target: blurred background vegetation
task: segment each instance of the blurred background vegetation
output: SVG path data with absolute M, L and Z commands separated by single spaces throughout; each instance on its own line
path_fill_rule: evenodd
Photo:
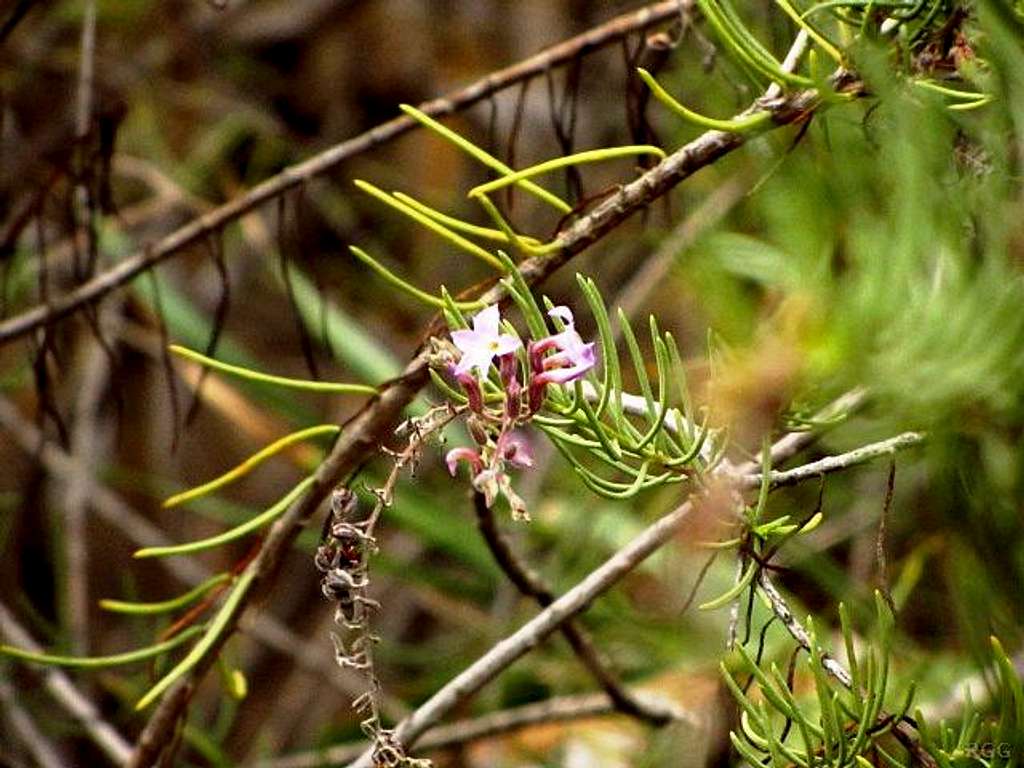
M 867 96 L 766 135 L 696 175 L 547 281 L 545 294 L 583 310 L 572 273 L 593 275 L 607 300 L 642 320 L 651 313 L 681 341 L 695 395 L 732 434 L 740 457 L 815 407 L 855 385 L 870 388 L 867 408 L 822 438 L 809 459 L 913 428 L 929 431 L 928 446 L 897 458 L 895 500 L 887 522 L 887 564 L 897 610 L 896 688 L 916 679 L 920 707 L 956 720 L 961 686 L 990 665 L 989 635 L 1017 654 L 1024 636 L 1024 208 L 1020 168 L 1024 137 L 1024 19 L 1011 2 L 938 2 L 939 10 L 901 60 L 884 41 L 852 47 L 851 64 L 866 82 Z M 163 498 L 214 477 L 282 434 L 318 422 L 340 423 L 360 406 L 360 397 L 283 393 L 214 375 L 163 354 L 170 341 L 279 375 L 377 383 L 395 375 L 420 344 L 430 313 L 393 292 L 347 252 L 357 242 L 419 287 L 464 289 L 488 277 L 483 266 L 354 189 L 358 177 L 484 224 L 463 193 L 488 178 L 485 169 L 427 131 L 414 131 L 358 156 L 213 235 L 44 335 L 0 347 L 0 603 L 47 650 L 104 655 L 151 642 L 165 624 L 103 612 L 99 598 L 162 600 L 246 558 L 251 542 L 167 563 L 130 557 L 155 534 L 178 542 L 207 536 L 258 514 L 315 466 L 327 445 L 297 447 L 218 495 L 180 509 L 160 510 Z M 35 305 L 298 161 L 399 114 L 397 104 L 428 100 L 639 6 L 629 2 L 450 0 L 230 0 L 223 9 L 197 0 L 98 0 L 92 118 L 85 139 L 76 123 L 83 2 L 8 2 L 0 18 L 0 224 L 4 316 Z M 429 453 L 385 519 L 373 590 L 380 601 L 378 665 L 391 719 L 398 719 L 536 611 L 501 575 L 479 537 L 465 486 L 449 479 L 439 453 Z M 631 67 L 643 62 L 679 100 L 707 115 L 734 115 L 759 94 L 698 15 L 638 32 L 461 112 L 446 123 L 517 168 L 580 149 L 650 141 L 671 150 L 700 133 L 643 95 Z M 245 697 L 212 674 L 191 709 L 181 765 L 253 765 L 258 760 L 361 738 L 349 705 L 359 683 L 335 668 L 328 633 L 332 619 L 310 561 L 318 530 L 303 534 L 271 595 L 227 647 L 225 667 L 245 672 Z M 703 719 L 729 721 L 716 667 L 724 651 L 728 612 L 682 611 L 707 555 L 710 521 L 695 519 L 681 536 L 588 610 L 582 621 L 629 683 L 667 694 Z M 781 552 L 779 581 L 823 627 L 835 627 L 840 600 L 862 628 L 873 623 L 877 536 L 889 468 L 882 462 L 828 479 L 821 527 Z M 539 443 L 537 466 L 520 481 L 534 518 L 529 527 L 502 521 L 525 557 L 562 593 L 680 498 L 671 485 L 623 504 L 591 496 L 551 447 Z M 617 717 L 539 727 L 434 755 L 442 765 L 696 765 L 722 759 L 721 736 L 683 724 L 655 731 Z M 587 674 L 557 636 L 507 671 L 457 714 L 465 716 L 594 688 Z M 26 712 L 72 765 L 102 765 L 108 760 L 49 696 L 38 668 L 4 663 L 0 675 L 6 710 Z M 144 666 L 73 676 L 104 717 L 131 738 L 144 720 L 131 709 L 155 671 Z M 585 168 L 553 183 L 572 200 L 599 196 L 635 174 L 628 160 Z M 781 59 L 796 29 L 771 1 L 737 4 L 761 40 Z M 993 94 L 991 103 L 963 113 L 906 78 L 926 77 Z M 521 194 L 508 202 L 518 226 L 543 239 L 555 233 L 559 218 Z M 814 483 L 772 495 L 769 514 L 807 514 L 817 500 Z M 9 718 L 0 725 L 0 763 L 33 765 Z M 721 557 L 700 588 L 702 601 L 729 587 L 735 566 Z M 785 667 L 793 644 L 778 626 L 767 631 L 765 654 Z M 95 243 L 80 228 L 82 186 L 91 189 Z M 388 469 L 381 459 L 363 470 L 368 484 Z M 594 323 L 577 312 L 585 338 Z

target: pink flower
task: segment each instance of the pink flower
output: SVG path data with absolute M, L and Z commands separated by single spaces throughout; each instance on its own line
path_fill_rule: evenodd
M 560 319 L 566 325 L 563 331 L 533 343 L 530 348 L 531 365 L 535 373 L 540 373 L 554 369 L 563 369 L 563 373 L 548 380 L 563 383 L 580 378 L 596 364 L 595 343 L 584 343 L 575 328 L 572 312 L 566 306 L 556 306 L 549 311 L 549 316 Z M 557 353 L 545 358 L 543 354 L 551 349 L 558 349 Z
M 455 330 L 451 332 L 452 341 L 463 355 L 455 369 L 456 374 L 468 373 L 475 368 L 481 375 L 485 375 L 494 357 L 508 354 L 521 347 L 521 342 L 515 335 L 500 333 L 500 317 L 498 305 L 491 305 L 477 313 L 472 320 L 473 328 Z
M 471 469 L 471 474 L 475 476 L 482 470 L 482 462 L 480 454 L 475 450 L 465 447 L 458 447 L 449 451 L 446 455 L 445 460 L 449 471 L 452 476 L 456 476 L 458 461 L 463 460 L 469 462 Z
M 596 365 L 596 351 L 594 342 L 585 343 L 575 329 L 572 313 L 567 306 L 556 306 L 549 311 L 550 316 L 560 319 L 566 325 L 563 331 L 532 343 L 529 348 L 530 363 L 533 374 L 530 384 L 530 404 L 533 411 L 539 409 L 546 385 L 551 383 L 566 384 L 580 379 Z M 545 357 L 545 353 L 553 349 L 558 350 L 555 354 Z

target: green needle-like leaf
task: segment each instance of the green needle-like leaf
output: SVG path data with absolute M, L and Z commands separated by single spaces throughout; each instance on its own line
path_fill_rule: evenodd
M 136 710 L 141 711 L 150 705 L 175 682 L 195 666 L 220 638 L 235 613 L 243 604 L 243 599 L 251 586 L 257 570 L 250 566 L 238 579 L 216 615 L 207 627 L 203 636 L 183 659 L 147 692 L 136 704 Z
M 361 180 L 355 180 L 354 184 L 362 191 L 398 211 L 447 240 L 452 244 L 496 269 L 502 269 L 502 264 L 492 253 L 460 235 L 437 219 L 423 213 L 415 207 L 410 205 L 380 189 L 371 183 Z
M 479 147 L 411 105 L 401 104 L 400 108 L 423 125 L 449 141 L 486 166 L 504 175 L 515 173 L 511 168 Z M 572 206 L 542 187 L 527 179 L 518 181 L 519 186 L 564 213 L 572 212 Z
M 191 627 L 169 640 L 138 650 L 106 656 L 84 657 L 73 657 L 35 652 L 7 645 L 0 645 L 0 655 L 42 665 L 87 669 L 96 669 L 127 665 L 150 660 L 180 646 L 203 631 L 203 627 Z
M 736 584 L 726 592 L 714 599 L 700 605 L 698 609 L 704 611 L 717 609 L 727 605 L 740 595 L 743 591 L 749 587 L 755 576 L 759 567 L 757 562 L 752 560 L 749 564 Z
M 283 437 L 254 454 L 232 469 L 207 483 L 175 495 L 165 500 L 163 504 L 163 508 L 171 508 L 209 494 L 244 477 L 265 461 L 278 454 L 290 446 L 318 436 L 327 435 L 337 435 L 342 429 L 336 425 L 320 425 L 298 431 Z
M 175 598 L 158 602 L 145 603 L 122 601 L 110 599 L 101 599 L 98 604 L 104 609 L 113 612 L 134 615 L 156 615 L 174 612 L 186 607 L 197 601 L 213 589 L 231 580 L 232 575 L 228 573 L 220 573 L 206 580 L 191 590 Z
M 576 165 L 603 161 L 625 156 L 644 155 L 655 155 L 661 158 L 665 158 L 665 152 L 656 146 L 648 145 L 632 145 L 619 147 L 589 150 L 550 160 L 517 171 L 473 188 L 467 194 L 471 197 L 482 197 L 520 181 L 568 167 Z
M 377 388 L 369 385 L 316 381 L 281 377 L 222 362 L 182 346 L 172 344 L 167 348 L 175 354 L 221 372 L 251 381 L 270 384 L 277 386 L 308 391 L 327 393 L 372 395 L 377 393 Z
M 218 547 L 243 537 L 269 524 L 286 511 L 289 505 L 305 491 L 315 478 L 311 476 L 304 479 L 284 497 L 264 512 L 236 527 L 212 537 L 182 544 L 140 549 L 134 554 L 134 558 L 165 557 L 192 553 Z
M 725 120 L 710 118 L 690 110 L 668 93 L 646 69 L 638 68 L 638 74 L 647 85 L 658 100 L 683 119 L 702 128 L 745 135 L 769 124 L 772 116 L 770 112 L 763 111 L 744 117 Z
M 442 309 L 446 306 L 443 299 L 423 291 L 398 277 L 365 251 L 354 245 L 349 247 L 350 252 L 360 261 L 369 267 L 390 284 L 410 296 L 434 308 Z M 487 305 L 481 301 L 474 301 L 470 302 L 455 302 L 458 308 L 464 310 L 477 310 L 482 309 Z

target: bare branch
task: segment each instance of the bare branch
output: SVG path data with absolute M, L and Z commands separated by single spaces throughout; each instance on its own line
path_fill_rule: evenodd
M 548 725 L 554 723 L 617 714 L 619 710 L 605 692 L 570 696 L 558 697 L 491 713 L 475 718 L 462 720 L 427 731 L 418 743 L 419 749 L 425 751 L 437 750 L 495 737 L 538 724 Z M 312 751 L 258 762 L 251 768 L 319 768 L 323 766 L 344 764 L 357 758 L 365 749 L 364 743 L 335 746 L 322 751 Z M 695 728 L 702 728 L 703 724 L 696 715 L 673 706 L 671 708 L 673 721 L 686 723 Z M 660 707 L 671 706 L 666 700 L 639 692 L 639 696 Z
M 10 731 L 21 741 L 39 768 L 62 768 L 66 763 L 55 746 L 37 727 L 30 715 L 19 705 L 17 692 L 6 680 L 0 679 L 0 700 L 3 704 Z
M 578 658 L 621 712 L 656 725 L 664 725 L 672 720 L 672 713 L 663 707 L 647 705 L 626 688 L 604 660 L 587 632 L 574 621 L 568 621 L 558 628 Z M 473 502 L 479 529 L 496 562 L 520 593 L 535 600 L 542 609 L 554 603 L 555 595 L 542 577 L 523 563 L 513 550 L 507 537 L 499 528 L 492 509 L 488 507 L 484 495 L 474 491 Z
M 884 457 L 892 455 L 899 451 L 918 446 L 925 441 L 925 435 L 918 432 L 906 432 L 891 438 L 863 446 L 845 453 L 826 457 L 786 471 L 771 471 L 770 476 L 770 485 L 773 489 L 792 485 L 830 473 L 840 471 Z M 759 487 L 761 481 L 761 475 L 748 475 L 741 478 L 740 483 L 743 488 Z
M 93 104 L 96 34 L 96 0 L 86 0 L 84 4 L 80 50 L 80 60 L 76 110 L 76 135 L 80 140 L 88 134 L 93 112 Z
M 71 434 L 71 450 L 82 470 L 70 476 L 65 486 L 62 513 L 65 529 L 67 611 L 73 650 L 79 654 L 87 653 L 89 637 L 89 583 L 88 518 L 90 494 L 87 479 L 95 474 L 95 469 L 102 461 L 100 412 L 111 381 L 111 352 L 100 342 L 85 345 L 75 405 L 75 417 Z M 107 338 L 115 338 L 122 322 L 121 301 L 102 307 L 96 322 L 97 332 Z
M 338 166 L 341 162 L 402 135 L 419 125 L 412 117 L 402 115 L 341 143 L 264 181 L 243 195 L 222 205 L 118 262 L 115 266 L 55 300 L 34 307 L 0 324 L 0 343 L 25 335 L 34 329 L 72 313 L 85 305 L 96 301 L 148 269 L 195 243 L 262 204 Z M 421 111 L 434 117 L 453 114 L 515 84 L 526 81 L 639 30 L 673 18 L 679 14 L 681 7 L 689 7 L 691 0 L 665 0 L 616 18 L 509 67 L 492 73 L 450 94 L 419 105 Z

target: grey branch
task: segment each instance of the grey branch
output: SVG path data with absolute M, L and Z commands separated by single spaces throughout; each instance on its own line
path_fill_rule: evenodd
M 809 634 L 796 617 L 765 571 L 762 570 L 759 577 L 759 585 L 771 604 L 774 613 L 789 633 L 803 649 L 810 651 L 811 647 L 811 639 Z M 846 688 L 852 688 L 852 675 L 830 654 L 822 649 L 821 654 L 823 668 Z
M 606 693 L 592 693 L 582 695 L 559 697 L 491 713 L 475 718 L 457 721 L 448 725 L 435 727 L 426 732 L 417 744 L 420 750 L 427 751 L 436 750 L 497 736 L 532 726 L 616 714 L 617 708 Z M 259 762 L 252 768 L 319 768 L 323 766 L 344 764 L 357 758 L 365 749 L 365 743 L 341 745 L 318 751 L 312 751 Z M 695 728 L 704 727 L 696 715 L 676 707 L 659 697 L 649 696 L 640 691 L 638 696 L 655 707 L 670 708 L 674 722 L 684 722 Z
M 652 706 L 639 699 L 625 687 L 603 658 L 587 632 L 576 622 L 571 620 L 564 623 L 559 630 L 581 662 L 611 699 L 619 711 L 656 725 L 665 725 L 673 719 L 672 712 L 661 706 Z M 484 495 L 474 491 L 473 502 L 480 531 L 495 560 L 512 583 L 523 595 L 534 599 L 542 609 L 554 602 L 554 593 L 540 575 L 523 563 L 513 550 L 508 538 L 499 528 L 492 509 L 488 508 Z
M 5 680 L 0 678 L 0 701 L 2 701 L 9 730 L 24 746 L 38 768 L 61 768 L 67 764 L 55 746 L 38 728 L 29 713 L 19 704 L 17 691 Z M 0 763 L 4 757 L 0 752 Z
M 395 732 L 396 738 L 408 748 L 415 744 L 423 733 L 440 720 L 458 704 L 473 694 L 513 663 L 536 647 L 563 624 L 582 611 L 594 600 L 613 586 L 674 536 L 694 507 L 688 501 L 650 526 L 581 581 L 515 632 L 499 642 L 444 686 L 407 718 L 398 725 Z M 368 750 L 353 764 L 351 768 L 370 768 L 370 754 Z
M 127 764 L 132 751 L 131 745 L 108 723 L 102 719 L 96 707 L 74 685 L 66 674 L 56 669 L 48 669 L 42 673 L 46 690 L 58 704 L 80 722 L 85 731 L 95 744 L 118 766 Z M 36 652 L 43 651 L 4 605 L 0 604 L 0 635 L 11 644 Z
M 847 469 L 879 458 L 891 456 L 899 451 L 918 446 L 925 441 L 925 434 L 917 432 L 906 432 L 892 438 L 866 445 L 842 454 L 830 456 L 784 471 L 771 471 L 769 478 L 770 487 L 774 489 L 792 485 L 827 474 Z M 745 488 L 757 487 L 761 484 L 762 475 L 745 475 L 739 483 Z
M 84 305 L 94 302 L 156 265 L 259 206 L 331 170 L 347 159 L 387 142 L 417 127 L 418 123 L 410 117 L 402 115 L 336 145 L 264 181 L 243 195 L 220 206 L 123 259 L 115 266 L 53 301 L 38 305 L 0 324 L 0 343 L 22 336 L 41 326 L 74 312 Z M 618 16 L 601 25 L 502 70 L 496 71 L 452 93 L 420 105 L 420 110 L 434 118 L 453 114 L 510 86 L 533 78 L 589 52 L 619 40 L 634 32 L 673 18 L 691 5 L 690 0 L 664 0 L 633 12 Z

